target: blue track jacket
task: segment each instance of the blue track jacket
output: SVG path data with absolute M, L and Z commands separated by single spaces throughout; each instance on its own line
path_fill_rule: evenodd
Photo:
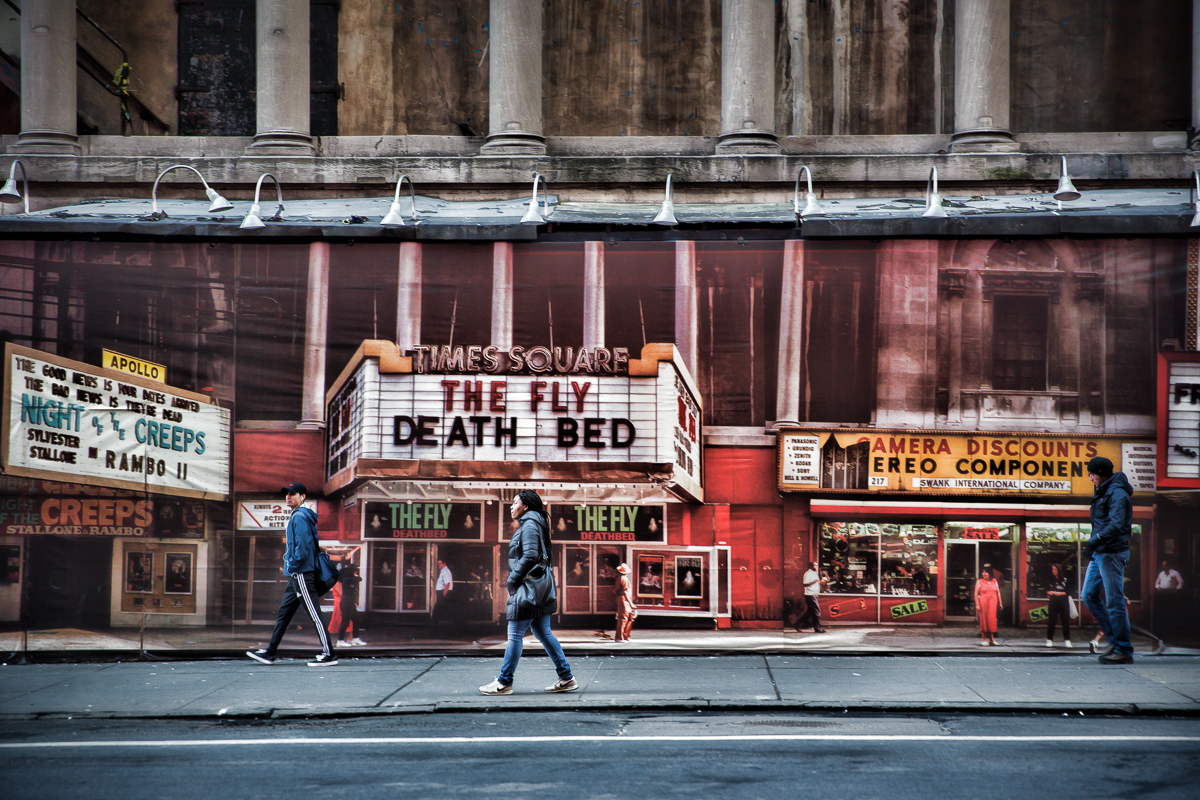
M 301 506 L 293 511 L 289 519 L 286 530 L 286 546 L 284 556 L 284 573 L 289 576 L 305 572 L 312 572 L 316 570 L 317 540 L 317 514 L 307 507 Z

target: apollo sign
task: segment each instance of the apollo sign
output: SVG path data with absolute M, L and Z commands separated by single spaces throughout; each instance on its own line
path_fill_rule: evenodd
M 328 396 L 327 477 L 331 479 L 361 459 L 415 461 L 669 464 L 680 487 L 693 497 L 700 493 L 701 411 L 692 379 L 678 362 L 672 345 L 648 345 L 641 359 L 630 359 L 617 348 L 606 358 L 596 356 L 600 349 L 572 351 L 570 360 L 560 349 L 559 366 L 575 366 L 582 352 L 592 370 L 566 374 L 540 370 L 547 362 L 535 356 L 533 373 L 527 356 L 518 372 L 499 371 L 482 356 L 495 348 L 471 348 L 463 352 L 463 365 L 477 365 L 477 372 L 441 373 L 428 361 L 435 348 L 422 346 L 389 367 L 387 358 L 362 357 L 349 366 Z

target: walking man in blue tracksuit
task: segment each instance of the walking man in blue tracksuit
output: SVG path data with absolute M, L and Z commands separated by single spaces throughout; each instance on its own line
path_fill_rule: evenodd
M 246 651 L 246 656 L 267 665 L 276 663 L 278 646 L 298 606 L 303 604 L 313 622 L 322 647 L 322 653 L 308 662 L 309 666 L 331 666 L 339 663 L 332 651 L 325 624 L 321 618 L 316 578 L 318 545 L 317 516 L 314 511 L 304 506 L 307 490 L 303 483 L 293 482 L 282 489 L 291 512 L 287 526 L 283 570 L 289 578 L 282 603 L 278 609 L 275 628 L 269 644 L 263 649 Z

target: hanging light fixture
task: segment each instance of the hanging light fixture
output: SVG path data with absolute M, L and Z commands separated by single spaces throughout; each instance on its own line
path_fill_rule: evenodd
M 156 179 L 152 189 L 152 214 L 156 215 L 160 214 L 157 204 L 157 187 L 164 176 L 171 171 L 179 169 L 189 170 L 195 173 L 202 183 L 210 203 L 208 213 L 215 213 L 229 210 L 234 207 L 228 200 L 211 188 L 199 171 L 189 165 L 173 165 L 160 172 Z M 164 211 L 161 216 L 166 216 Z
M 270 173 L 265 173 L 257 179 L 254 200 L 249 211 L 239 227 L 243 229 L 258 229 L 266 226 L 261 217 L 260 197 L 261 187 L 264 179 L 270 177 L 275 184 L 277 191 L 278 206 L 275 216 L 269 219 L 278 219 L 284 210 L 281 187 L 274 175 Z
M 535 225 L 544 223 L 551 213 L 548 198 L 547 184 L 544 177 L 539 173 L 535 173 L 531 198 L 526 212 L 521 220 L 521 224 L 530 224 Z M 543 197 L 543 208 L 540 214 L 537 207 L 537 196 L 539 181 L 542 181 Z
M 1061 173 L 1057 190 L 1053 196 L 1056 201 L 1070 201 L 1079 199 L 1081 196 L 1080 192 L 1075 188 L 1068 174 L 1065 155 L 1061 157 Z
M 943 207 L 937 184 L 937 171 L 936 166 L 933 166 L 928 179 L 925 194 L 925 202 L 926 206 L 922 216 L 925 217 L 946 217 L 947 213 Z
M 411 218 L 413 225 L 416 225 L 415 190 L 411 179 L 406 175 L 401 175 L 396 184 L 394 199 L 388 212 L 381 221 L 381 225 L 389 227 L 401 227 L 406 225 L 400 212 L 399 198 L 401 186 L 407 179 L 410 189 L 411 211 Z
M 665 196 L 660 210 L 653 220 L 654 223 L 669 226 L 673 226 L 679 224 L 674 214 L 672 174 L 668 173 L 666 181 Z
M 801 217 L 823 214 L 823 211 L 813 190 L 811 172 L 810 168 L 806 165 L 801 167 L 797 175 L 793 199 L 794 214 Z M 800 173 L 805 173 L 807 180 L 807 189 L 805 206 L 802 210 L 799 203 Z
M 13 204 L 24 201 L 24 216 L 29 214 L 29 196 L 26 170 L 22 162 L 18 159 L 14 159 L 10 168 L 8 179 L 0 190 L 0 203 L 7 204 Z M 20 165 L 25 190 L 23 195 L 18 189 L 15 177 L 15 173 L 17 165 Z

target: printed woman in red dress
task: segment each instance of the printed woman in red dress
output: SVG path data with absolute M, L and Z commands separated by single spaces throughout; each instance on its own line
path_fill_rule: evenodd
M 984 568 L 975 584 L 974 591 L 974 598 L 976 609 L 978 615 L 982 646 L 994 646 L 997 629 L 997 611 L 1003 609 L 999 586 L 990 569 Z

